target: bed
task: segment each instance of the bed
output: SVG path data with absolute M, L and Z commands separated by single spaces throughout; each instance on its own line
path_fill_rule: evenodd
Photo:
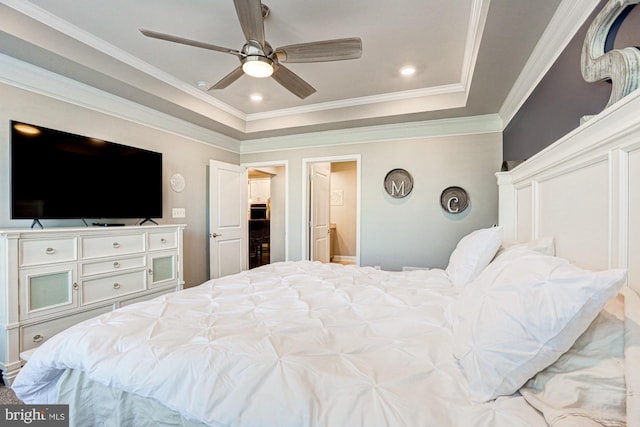
M 112 312 L 74 327 L 48 341 L 33 355 L 14 383 L 14 390 L 28 403 L 70 403 L 73 425 L 95 425 L 100 421 L 117 425 L 310 426 L 358 425 L 369 426 L 547 426 L 542 417 L 518 389 L 496 392 L 501 396 L 488 396 L 482 386 L 473 392 L 460 364 L 466 359 L 453 357 L 457 351 L 464 352 L 466 343 L 458 343 L 452 318 L 462 297 L 446 270 L 387 272 L 372 268 L 303 262 L 275 263 Z M 502 251 L 493 263 L 520 269 L 523 264 L 514 260 L 528 254 L 538 261 L 558 258 L 520 247 Z M 618 271 L 596 286 L 608 289 L 599 300 L 602 305 L 619 291 L 625 273 Z M 624 369 L 617 369 L 609 393 L 620 401 L 606 400 L 620 410 L 624 397 Z M 622 360 L 622 320 L 607 326 L 614 332 L 617 353 L 606 356 Z M 623 302 L 611 306 L 605 319 L 623 319 Z M 546 401 L 534 385 L 529 386 L 531 396 Z M 456 272 L 462 282 L 470 271 L 464 266 Z M 498 236 L 501 230 L 487 229 L 476 232 Z M 553 262 L 553 270 L 567 266 Z M 463 315 L 471 307 L 465 301 Z
M 70 403 L 72 425 L 295 426 L 556 426 L 640 426 L 640 268 L 640 94 L 636 91 L 510 172 L 497 173 L 500 201 L 498 226 L 474 231 L 459 242 L 446 269 L 399 272 L 303 261 L 275 263 L 112 312 L 77 325 L 44 343 L 20 372 L 12 387 L 26 403 Z
M 447 268 L 390 273 L 372 268 L 303 261 L 279 263 L 264 266 L 121 309 L 77 325 L 47 341 L 32 357 L 14 381 L 14 391 L 27 403 L 69 403 L 73 425 L 296 426 L 508 426 L 585 425 L 584 420 L 625 426 L 627 400 L 625 352 L 637 351 L 637 322 L 630 322 L 625 310 L 640 318 L 640 301 L 636 293 L 624 287 L 626 269 L 589 272 L 555 256 L 555 239 L 541 238 L 522 244 L 505 244 L 502 226 L 474 231 L 459 242 Z M 509 328 L 504 325 L 513 317 L 519 317 Z

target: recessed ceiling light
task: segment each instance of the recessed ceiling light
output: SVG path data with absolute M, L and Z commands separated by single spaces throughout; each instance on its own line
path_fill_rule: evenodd
M 410 76 L 414 74 L 415 74 L 416 70 L 415 67 L 411 66 L 406 66 L 400 69 L 400 71 L 401 75 L 406 76 Z
M 210 85 L 208 81 L 200 80 L 201 81 L 197 81 L 196 84 L 198 88 L 205 91 L 208 90 L 209 86 Z
M 259 94 L 252 94 L 251 96 L 250 94 L 250 99 L 255 102 L 258 102 L 263 100 L 263 96 Z

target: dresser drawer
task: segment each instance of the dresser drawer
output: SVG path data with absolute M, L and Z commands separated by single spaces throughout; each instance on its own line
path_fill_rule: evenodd
M 145 236 L 143 232 L 138 234 L 125 234 L 108 236 L 92 237 L 83 237 L 82 242 L 82 255 L 84 259 L 87 259 L 128 254 L 145 252 Z
M 92 318 L 112 310 L 112 305 L 83 312 L 57 319 L 20 327 L 20 351 L 25 351 L 39 346 L 45 341 L 60 332 L 79 322 Z
M 82 276 L 88 276 L 106 273 L 112 273 L 137 268 L 145 268 L 145 256 L 136 256 L 138 257 L 122 258 L 113 260 L 93 262 L 86 262 L 82 264 L 81 271 Z
M 177 247 L 177 232 L 148 232 L 149 250 L 155 250 L 172 249 Z
M 84 305 L 118 297 L 124 295 L 145 290 L 146 270 L 141 270 L 128 273 L 99 278 L 87 280 L 83 280 L 82 291 L 82 300 L 81 304 Z
M 37 239 L 21 239 L 19 243 L 20 251 L 20 267 L 59 262 L 77 261 L 77 238 L 73 237 L 67 238 Z

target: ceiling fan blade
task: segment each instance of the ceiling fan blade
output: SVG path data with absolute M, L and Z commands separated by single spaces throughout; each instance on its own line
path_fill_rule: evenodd
M 240 24 L 247 41 L 252 40 L 259 42 L 263 48 L 265 45 L 265 38 L 263 18 L 263 12 L 262 5 L 260 0 L 234 0 L 234 3 Z
M 140 32 L 145 36 L 158 39 L 182 44 L 206 49 L 232 54 L 240 57 L 241 53 L 236 50 L 222 47 L 211 44 L 206 43 L 171 35 L 145 29 L 140 29 Z
M 297 63 L 322 62 L 346 60 L 360 58 L 362 54 L 362 43 L 361 38 L 347 38 L 306 43 L 296 44 L 277 48 L 276 53 L 280 62 Z
M 224 89 L 243 75 L 244 73 L 241 65 L 231 72 L 209 88 L 208 90 L 219 89 Z
M 304 99 L 317 91 L 310 85 L 290 70 L 282 65 L 279 64 L 275 66 L 275 70 L 272 76 L 276 81 L 288 90 L 300 98 Z

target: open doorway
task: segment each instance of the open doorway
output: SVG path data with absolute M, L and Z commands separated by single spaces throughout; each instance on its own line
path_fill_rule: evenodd
M 287 218 L 287 167 L 286 162 L 272 163 L 246 164 L 248 181 L 248 210 L 247 214 L 248 222 L 248 264 L 250 268 L 288 259 L 286 236 Z
M 305 218 L 303 237 L 303 259 L 359 265 L 360 261 L 360 155 L 335 157 L 303 159 L 303 171 L 305 171 L 305 182 L 303 186 L 303 198 Z

